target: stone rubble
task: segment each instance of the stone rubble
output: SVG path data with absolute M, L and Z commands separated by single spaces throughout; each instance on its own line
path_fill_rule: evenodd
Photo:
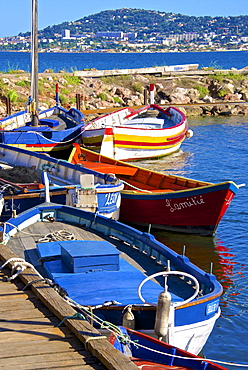
M 183 106 L 187 116 L 248 115 L 248 70 L 245 68 L 241 78 L 224 78 L 219 81 L 212 76 L 165 77 L 145 76 L 141 75 L 125 76 L 117 76 L 110 78 L 80 78 L 79 82 L 75 83 L 73 78 L 67 80 L 67 76 L 73 77 L 72 74 L 63 72 L 59 73 L 53 73 L 46 71 L 39 75 L 39 106 L 46 109 L 54 105 L 55 85 L 58 82 L 60 93 L 61 105 L 68 109 L 76 106 L 76 94 L 79 94 L 81 103 L 81 110 L 91 110 L 129 106 L 136 107 L 149 103 L 149 87 L 150 83 L 155 83 L 155 103 L 162 106 L 175 105 Z M 6 117 L 6 97 L 9 96 L 11 100 L 11 114 L 24 109 L 25 108 L 29 95 L 30 78 L 28 74 L 22 71 L 18 71 L 14 74 L 0 74 L 0 118 Z M 90 114 L 89 119 L 94 118 Z

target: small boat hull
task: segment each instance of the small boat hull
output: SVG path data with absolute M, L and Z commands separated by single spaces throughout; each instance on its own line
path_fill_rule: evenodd
M 148 226 L 169 231 L 180 232 L 210 236 L 214 234 L 219 224 L 237 191 L 237 187 L 232 181 L 220 184 L 212 185 L 192 190 L 181 191 L 174 193 L 169 193 L 145 194 L 126 191 L 122 191 L 122 204 L 120 218 L 123 222 L 131 223 L 143 226 Z M 132 204 L 132 212 L 129 211 Z
M 182 370 L 197 370 L 201 369 L 208 370 L 224 370 L 227 369 L 213 362 L 196 356 L 175 346 L 172 346 L 167 343 L 159 341 L 158 340 L 131 329 L 123 327 L 119 327 L 117 331 L 110 334 L 109 341 L 115 348 L 128 357 L 140 368 L 144 370 L 171 370 L 175 369 Z
M 18 165 L 20 168 L 20 177 L 23 171 L 24 173 L 30 169 L 42 178 L 42 173 L 47 172 L 50 178 L 49 191 L 50 200 L 61 204 L 65 204 L 92 212 L 96 212 L 101 215 L 115 219 L 119 219 L 119 212 L 121 200 L 120 192 L 123 188 L 123 183 L 111 175 L 107 177 L 103 174 L 93 170 L 85 169 L 79 166 L 71 164 L 66 161 L 56 159 L 40 153 L 33 153 L 29 151 L 17 148 L 12 148 L 10 145 L 0 144 L 0 157 L 1 177 L 3 177 L 5 169 L 17 168 L 15 172 L 18 181 Z M 2 210 L 1 221 L 12 216 L 44 202 L 46 198 L 46 188 L 44 183 L 27 184 L 11 183 L 2 182 L 0 177 L 0 185 L 1 205 Z
M 85 126 L 85 129 L 82 134 L 82 140 L 85 147 L 99 152 L 103 155 L 118 160 L 136 160 L 150 158 L 161 157 L 178 151 L 182 143 L 189 132 L 186 117 L 182 112 L 175 108 L 171 107 L 165 110 L 154 104 L 152 104 L 137 111 L 126 108 L 109 114 L 97 119 Z M 158 117 L 153 117 L 139 118 L 139 115 L 149 112 L 152 113 L 157 111 Z
M 221 220 L 226 212 L 239 188 L 234 182 L 230 181 L 216 184 L 158 172 L 149 170 L 127 163 L 103 156 L 83 148 L 75 144 L 70 156 L 69 162 L 79 164 L 84 167 L 94 169 L 103 173 L 108 174 L 113 173 L 124 182 L 124 188 L 121 193 L 122 199 L 120 211 L 120 220 L 126 223 L 142 226 L 149 228 L 154 228 L 183 233 L 187 233 L 208 236 L 214 235 Z
M 11 237 L 15 235 L 13 242 L 15 246 L 25 242 L 26 232 L 32 229 L 35 223 L 36 236 L 29 246 L 30 250 L 37 249 L 39 261 L 43 261 L 43 267 L 51 280 L 65 290 L 69 298 L 81 308 L 90 307 L 96 316 L 104 322 L 110 322 L 115 325 L 123 325 L 127 308 L 129 307 L 134 318 L 133 324 L 136 330 L 153 332 L 154 328 L 158 296 L 164 289 L 164 279 L 158 280 L 147 280 L 147 274 L 150 279 L 155 275 L 149 275 L 155 271 L 162 275 L 168 272 L 167 284 L 171 296 L 168 332 L 162 335 L 167 342 L 197 354 L 203 347 L 220 313 L 219 304 L 222 288 L 213 275 L 201 270 L 191 263 L 187 257 L 179 255 L 155 239 L 151 234 L 143 233 L 124 224 L 79 209 L 61 205 L 45 203 L 21 214 L 15 218 L 8 220 L 3 229 L 3 237 L 4 243 L 11 243 Z M 48 241 L 37 238 L 38 229 L 42 234 L 46 230 L 70 230 L 78 237 L 74 240 L 54 241 Z M 147 301 L 141 297 L 141 284 L 145 277 L 146 283 L 142 290 L 142 295 Z M 18 232 L 30 227 L 25 233 Z M 169 264 L 170 271 L 166 272 Z M 18 244 L 16 238 L 20 238 Z
M 73 142 L 79 141 L 84 127 L 84 117 L 81 112 L 75 109 L 67 110 L 59 106 L 54 107 L 39 113 L 39 126 L 31 126 L 31 114 L 27 111 L 20 112 L 0 120 L 0 143 L 6 144 L 12 147 L 24 149 L 34 152 L 38 152 L 51 153 L 64 150 L 71 148 Z

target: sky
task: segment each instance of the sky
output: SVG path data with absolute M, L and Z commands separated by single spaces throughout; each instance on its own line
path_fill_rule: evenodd
M 67 21 L 74 21 L 79 19 L 105 10 L 125 8 L 131 8 L 153 10 L 165 12 L 180 13 L 184 15 L 203 16 L 229 16 L 248 15 L 248 0 L 176 0 L 172 1 L 166 0 L 158 0 L 154 3 L 147 0 L 127 0 L 119 2 L 115 0 L 107 0 L 103 1 L 97 0 L 86 1 L 82 0 L 38 0 L 38 28 L 40 29 Z M 0 37 L 17 36 L 20 32 L 26 32 L 30 30 L 30 18 L 31 0 L 0 0 Z

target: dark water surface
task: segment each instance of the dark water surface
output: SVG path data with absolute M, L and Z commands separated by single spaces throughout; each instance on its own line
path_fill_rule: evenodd
M 218 118 L 188 118 L 190 128 L 194 131 L 194 136 L 183 143 L 181 152 L 156 161 L 145 160 L 136 164 L 144 167 L 192 178 L 214 182 L 219 182 L 231 180 L 239 184 L 247 183 L 245 187 L 241 187 L 226 213 L 219 226 L 215 237 L 206 237 L 183 235 L 151 230 L 155 237 L 174 250 L 181 254 L 183 246 L 186 245 L 186 254 L 194 264 L 209 272 L 211 262 L 213 262 L 213 272 L 224 287 L 224 293 L 221 300 L 222 313 L 215 326 L 203 350 L 203 354 L 206 358 L 242 364 L 248 364 L 248 117 L 234 117 Z M 241 369 L 246 367 L 223 365 L 229 369 Z

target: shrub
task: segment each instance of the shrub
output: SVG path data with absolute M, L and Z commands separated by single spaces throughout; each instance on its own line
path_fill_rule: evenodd
M 132 85 L 132 89 L 135 93 L 136 92 L 142 93 L 143 91 L 143 85 L 139 82 L 135 83 L 133 83 Z
M 123 103 L 122 99 L 117 96 L 116 96 L 114 97 L 113 98 L 115 103 L 123 104 Z
M 224 97 L 227 93 L 226 90 L 222 89 L 221 88 L 218 92 L 218 96 L 220 97 Z
M 26 80 L 23 80 L 15 82 L 15 85 L 22 87 L 25 87 L 30 86 L 30 82 Z
M 79 77 L 78 76 L 68 75 L 67 74 L 62 77 L 68 82 L 66 83 L 71 84 L 80 85 L 81 83 L 81 81 Z
M 9 90 L 7 93 L 8 99 L 9 97 L 11 102 L 15 102 L 18 98 L 17 92 L 14 90 Z
M 105 76 L 107 77 L 102 77 L 100 78 L 103 83 L 108 84 L 114 84 L 115 82 L 115 77 L 113 76 Z
M 107 99 L 107 95 L 104 93 L 99 93 L 98 98 L 99 98 L 104 101 L 108 100 Z
M 67 100 L 66 96 L 62 95 L 60 95 L 59 98 L 60 102 L 62 106 L 66 104 Z
M 208 94 L 209 92 L 208 88 L 207 88 L 204 86 L 199 85 L 195 85 L 194 88 L 199 91 L 200 95 L 200 98 L 202 98 Z
M 68 89 L 61 89 L 61 93 L 65 95 L 69 95 L 71 91 Z

